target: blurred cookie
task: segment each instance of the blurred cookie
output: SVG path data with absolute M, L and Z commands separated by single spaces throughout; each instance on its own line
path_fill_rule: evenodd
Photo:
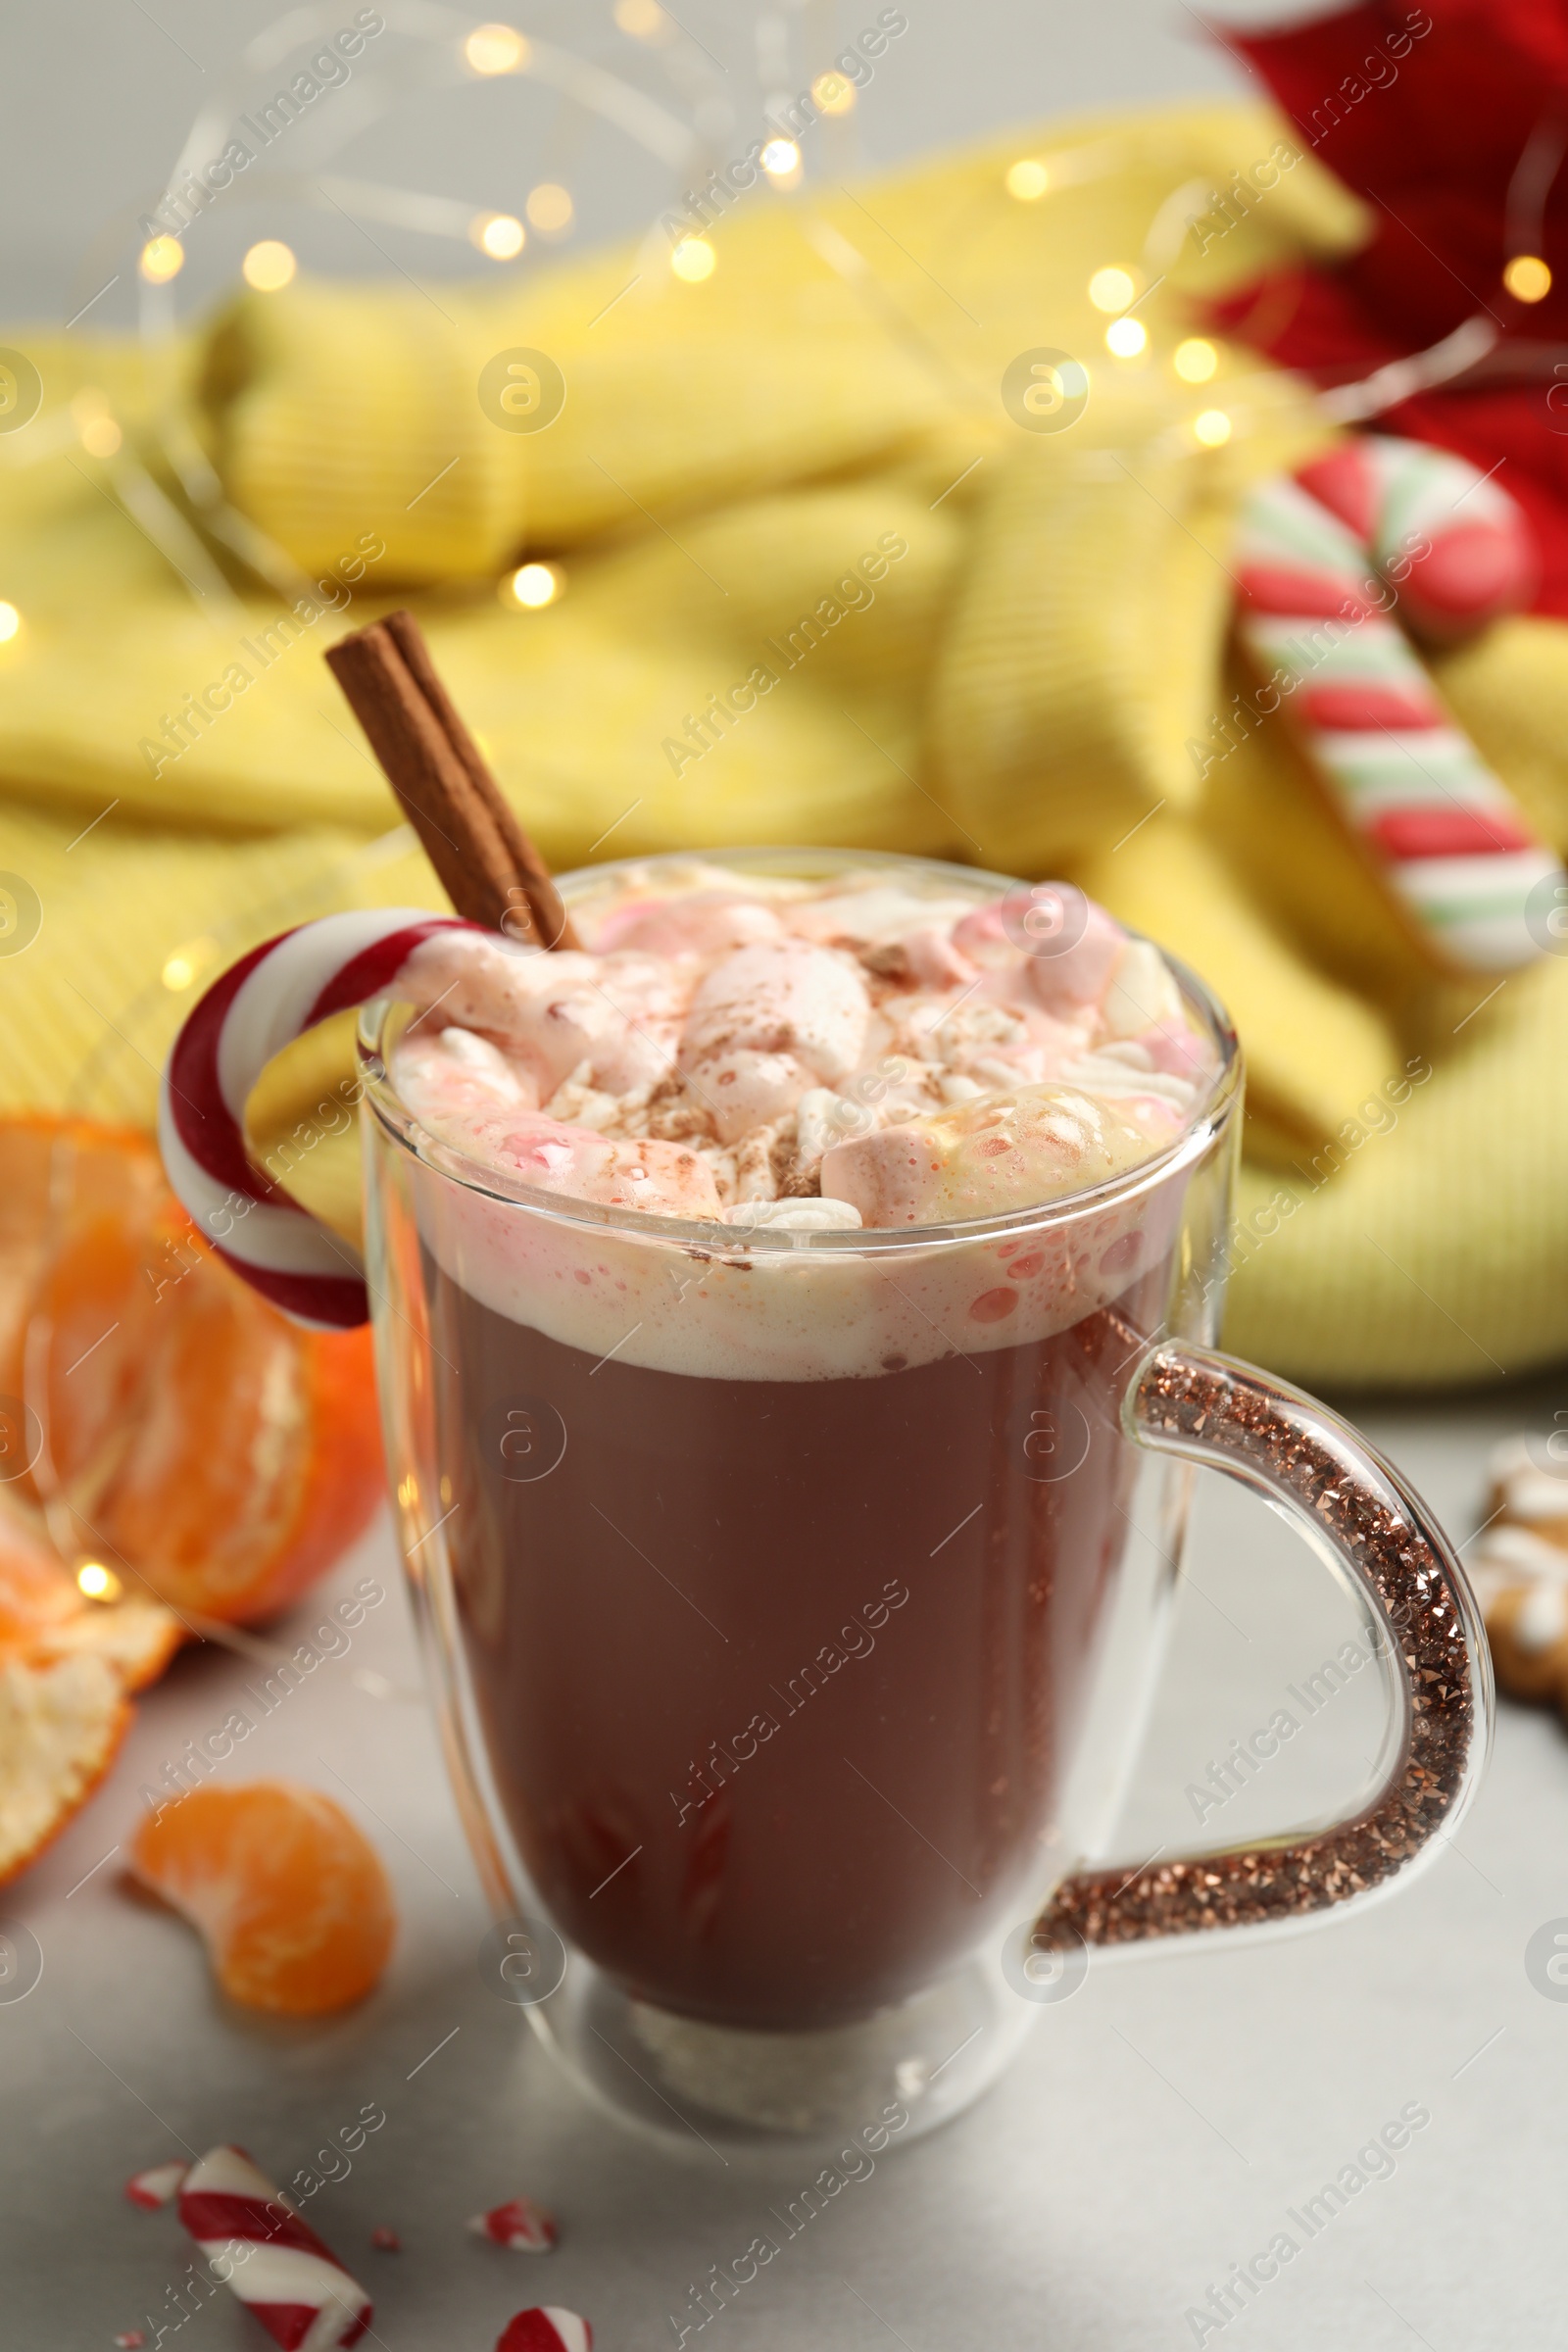
M 1554 1702 L 1568 1712 L 1568 1458 L 1558 1465 L 1550 1448 L 1557 1440 L 1520 1434 L 1495 1446 L 1490 1461 L 1492 1518 L 1476 1544 L 1472 1574 L 1492 1648 L 1499 1688 L 1516 1698 Z
M 1558 1429 L 1547 1437 L 1523 1433 L 1501 1442 L 1493 1451 L 1488 1464 L 1492 1485 L 1489 1510 L 1501 1514 L 1497 1524 L 1521 1527 L 1568 1551 L 1568 1431 Z

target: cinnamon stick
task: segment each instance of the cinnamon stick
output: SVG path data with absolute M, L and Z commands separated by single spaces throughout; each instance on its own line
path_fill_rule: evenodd
M 434 667 L 422 635 L 411 614 L 401 611 L 339 641 L 325 656 L 456 910 L 466 918 L 534 946 L 565 949 L 579 944 L 548 868 L 507 802 Z

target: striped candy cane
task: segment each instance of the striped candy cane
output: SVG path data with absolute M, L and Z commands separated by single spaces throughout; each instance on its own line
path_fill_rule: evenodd
M 563 2307 L 532 2307 L 514 2314 L 497 2340 L 496 2352 L 592 2352 L 593 2332 L 588 2321 Z
M 1241 645 L 1263 681 L 1255 702 L 1261 713 L 1288 708 L 1312 771 L 1352 832 L 1367 847 L 1421 944 L 1449 970 L 1492 972 L 1518 969 L 1541 952 L 1526 923 L 1527 902 L 1561 873 L 1559 859 L 1536 836 L 1513 799 L 1452 720 L 1392 611 L 1398 609 L 1426 636 L 1458 636 L 1524 599 L 1534 566 L 1523 518 L 1506 495 L 1460 461 L 1415 444 L 1368 436 L 1346 444 L 1296 476 L 1261 484 L 1245 509 L 1238 551 L 1244 601 L 1237 620 Z
M 179 2195 L 179 2218 L 220 2276 L 286 2352 L 332 2352 L 359 2342 L 368 2328 L 372 2314 L 371 2300 L 268 2180 L 242 2149 L 220 2144 L 191 2167 Z
M 223 1258 L 256 1289 L 298 1321 L 344 1329 L 368 1320 L 368 1303 L 360 1260 L 349 1245 L 318 1223 L 249 1160 L 243 1133 L 244 1105 L 264 1067 L 283 1047 L 331 1014 L 392 991 L 419 943 L 441 930 L 477 928 L 412 908 L 335 914 L 305 925 L 255 948 L 207 991 L 184 1023 L 171 1054 L 160 1096 L 160 1143 L 170 1182 L 196 1225 Z

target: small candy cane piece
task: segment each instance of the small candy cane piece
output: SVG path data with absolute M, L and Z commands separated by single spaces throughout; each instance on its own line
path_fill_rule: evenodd
M 126 2181 L 124 2191 L 127 2200 L 145 2211 L 158 2210 L 174 2200 L 189 2170 L 184 2160 L 170 2160 L 139 2172 Z
M 160 1143 L 170 1182 L 199 1230 L 244 1279 L 296 1320 L 343 1329 L 368 1321 L 368 1304 L 359 1261 L 347 1245 L 309 1215 L 253 1165 L 244 1147 L 243 1116 L 247 1097 L 270 1059 L 287 1044 L 333 1013 L 389 992 L 420 942 L 443 929 L 474 927 L 411 908 L 330 915 L 262 944 L 223 974 L 198 1003 L 175 1040 L 160 1092 Z
M 242 2150 L 232 2145 L 219 2145 L 190 2169 L 179 2196 L 179 2220 L 201 2247 L 215 2271 L 286 2352 L 335 2352 L 359 2342 L 369 2327 L 372 2301 Z
M 516 2198 L 470 2219 L 466 2227 L 470 2231 L 514 2251 L 535 2253 L 549 2251 L 556 2245 L 559 2233 L 555 2217 L 530 2199 Z
M 1241 646 L 1263 682 L 1255 701 L 1262 713 L 1287 709 L 1315 780 L 1374 861 L 1421 945 L 1440 965 L 1462 972 L 1504 972 L 1527 965 L 1541 952 L 1525 921 L 1528 899 L 1562 872 L 1557 858 L 1537 839 L 1512 798 L 1452 721 L 1401 628 L 1388 614 L 1409 591 L 1379 589 L 1379 562 L 1397 583 L 1403 516 L 1421 514 L 1434 553 L 1422 562 L 1426 613 L 1436 610 L 1440 585 L 1450 614 L 1459 612 L 1461 564 L 1434 571 L 1440 541 L 1430 496 L 1423 507 L 1411 484 L 1448 494 L 1457 462 L 1398 443 L 1352 458 L 1336 453 L 1296 479 L 1276 477 L 1255 489 L 1244 512 L 1237 553 L 1244 599 L 1237 622 Z M 1462 531 L 1499 541 L 1485 596 L 1471 598 L 1470 624 L 1494 612 L 1500 585 L 1519 586 L 1518 529 L 1494 519 L 1501 491 L 1462 466 L 1480 503 Z M 1308 483 L 1333 494 L 1332 508 Z
M 559 2307 L 532 2307 L 515 2314 L 497 2340 L 496 2352 L 592 2352 L 593 2332 L 588 2322 L 572 2312 Z

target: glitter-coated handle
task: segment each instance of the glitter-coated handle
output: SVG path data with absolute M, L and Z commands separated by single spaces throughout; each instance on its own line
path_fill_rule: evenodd
M 1490 1737 L 1493 1699 L 1489 1652 L 1474 1600 L 1451 1548 L 1426 1507 L 1398 1475 L 1344 1421 L 1314 1399 L 1248 1365 L 1206 1350 L 1160 1343 L 1143 1359 L 1129 1385 L 1123 1413 L 1129 1436 L 1148 1447 L 1227 1471 L 1287 1507 L 1352 1574 L 1384 1627 L 1404 1680 L 1404 1730 L 1398 1761 L 1373 1803 L 1343 1823 L 1296 1840 L 1286 1838 L 1152 1864 L 1131 1877 L 1116 1869 L 1081 1873 L 1063 1882 L 1040 1923 L 1041 1931 L 1075 1933 L 1090 1944 L 1118 1944 L 1205 1929 L 1281 1924 L 1373 1893 L 1408 1868 L 1441 1831 L 1453 1831 L 1477 1787 Z

